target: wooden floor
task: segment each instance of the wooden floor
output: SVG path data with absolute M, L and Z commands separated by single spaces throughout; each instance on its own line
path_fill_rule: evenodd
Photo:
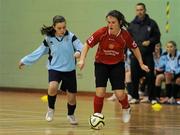
M 73 126 L 69 124 L 66 118 L 66 111 L 67 113 L 66 104 L 66 95 L 58 95 L 56 106 L 56 110 L 55 114 L 54 121 L 50 122 L 46 122 L 44 118 L 47 108 L 47 103 L 43 103 L 39 98 L 44 95 L 42 93 L 38 93 L 6 92 L 0 91 L 0 135 L 180 135 L 180 106 L 176 105 L 163 105 L 161 112 L 154 112 L 151 108 L 151 104 L 146 104 L 132 105 L 132 117 L 131 121 L 127 124 L 122 123 L 121 118 L 121 111 L 120 106 L 117 102 L 113 102 L 105 101 L 103 110 L 103 114 L 105 115 L 105 125 L 104 129 L 100 130 L 95 130 L 91 129 L 88 123 L 88 119 L 93 110 L 92 102 L 93 98 L 92 96 L 77 96 L 78 102 L 76 114 L 79 121 L 79 125 Z

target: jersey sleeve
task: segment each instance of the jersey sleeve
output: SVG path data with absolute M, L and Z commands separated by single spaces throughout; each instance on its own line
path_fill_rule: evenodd
M 28 55 L 22 58 L 21 61 L 23 64 L 27 65 L 31 65 L 41 58 L 43 55 L 48 54 L 49 50 L 49 46 L 48 48 L 44 43 L 44 41 L 37 49 Z
M 128 48 L 133 49 L 137 48 L 137 44 L 136 43 L 133 39 L 129 32 L 127 31 L 125 31 L 126 36 L 125 34 L 126 40 L 126 44 Z
M 100 40 L 100 38 L 106 30 L 106 27 L 104 27 L 100 29 L 95 32 L 88 38 L 86 42 L 87 42 L 87 43 L 91 48 L 95 46 Z
M 180 71 L 180 53 L 177 60 L 177 72 L 179 75 Z
M 75 51 L 81 52 L 83 47 L 83 45 L 81 41 L 74 35 L 73 34 L 72 41 L 73 45 L 75 49 Z

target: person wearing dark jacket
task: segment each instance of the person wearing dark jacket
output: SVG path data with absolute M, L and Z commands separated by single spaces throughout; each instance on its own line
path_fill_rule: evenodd
M 139 48 L 142 55 L 143 60 L 146 65 L 150 68 L 150 72 L 147 73 L 143 71 L 139 68 L 138 62 L 134 55 L 132 53 L 131 60 L 131 68 L 133 87 L 134 87 L 133 98 L 131 102 L 129 103 L 138 103 L 139 101 L 139 96 L 138 92 L 139 86 L 139 79 L 143 76 L 147 77 L 146 78 L 148 93 L 149 99 L 151 102 L 152 103 L 156 103 L 156 101 L 154 97 L 154 89 L 155 83 L 154 68 L 153 53 L 155 45 L 156 44 L 160 42 L 160 32 L 157 24 L 154 20 L 150 18 L 148 14 L 146 14 L 146 7 L 144 3 L 138 3 L 136 6 L 136 16 L 133 21 L 129 24 L 128 30 L 137 44 Z

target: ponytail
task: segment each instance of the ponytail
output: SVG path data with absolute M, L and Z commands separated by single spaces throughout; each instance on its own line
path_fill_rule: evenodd
M 66 22 L 65 18 L 62 16 L 57 15 L 53 17 L 53 25 L 51 26 L 45 26 L 44 24 L 42 28 L 41 26 L 41 30 L 40 30 L 42 35 L 53 36 L 54 36 L 56 31 L 54 30 L 53 26 L 54 26 L 58 23 Z
M 41 34 L 44 35 L 50 36 L 54 36 L 55 32 L 54 28 L 52 27 L 54 26 L 47 26 L 43 25 L 43 27 L 41 29 Z

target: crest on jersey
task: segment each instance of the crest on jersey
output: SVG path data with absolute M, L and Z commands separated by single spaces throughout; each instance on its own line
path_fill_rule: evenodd
M 110 44 L 109 43 L 109 47 L 108 45 L 109 49 L 114 49 L 114 46 L 116 45 Z
M 151 27 L 149 25 L 147 28 L 148 33 L 149 32 L 151 31 Z

